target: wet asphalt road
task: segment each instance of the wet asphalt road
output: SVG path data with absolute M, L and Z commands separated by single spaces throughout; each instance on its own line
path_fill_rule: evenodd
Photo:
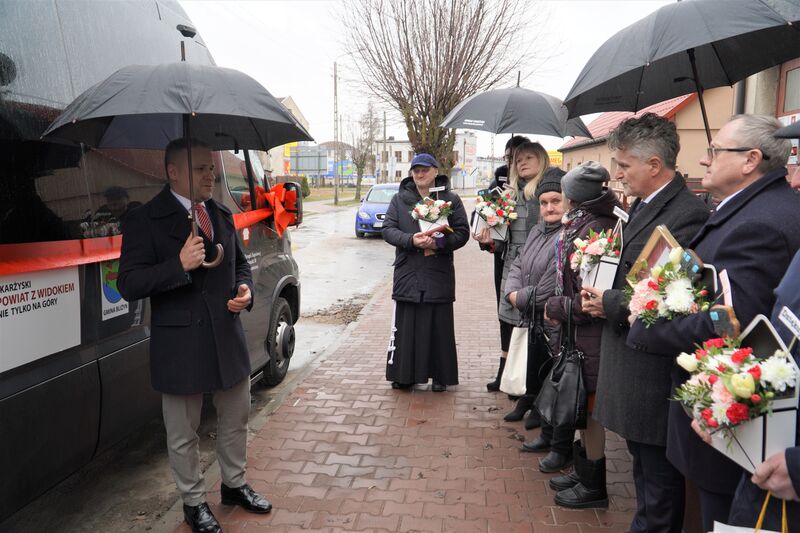
M 301 318 L 296 326 L 297 343 L 287 378 L 273 389 L 254 384 L 252 398 L 251 431 L 257 431 L 280 402 L 299 382 L 311 363 L 333 343 L 380 283 L 390 274 L 394 250 L 379 237 L 356 238 L 354 231 L 355 206 L 337 208 L 309 201 L 305 206 L 306 214 L 302 227 L 291 230 L 293 254 L 300 268 L 301 284 Z M 159 518 L 179 499 L 168 469 L 163 423 L 156 417 L 143 428 L 95 459 L 88 465 L 1 524 L 0 529 L 5 532 L 59 531 L 65 533 L 96 532 L 145 531 L 158 527 Z M 201 461 L 204 469 L 214 461 L 214 411 L 205 407 L 201 424 Z

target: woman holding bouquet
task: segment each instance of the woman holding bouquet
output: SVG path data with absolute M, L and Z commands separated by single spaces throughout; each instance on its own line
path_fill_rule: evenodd
M 411 162 L 411 176 L 403 180 L 387 211 L 383 231 L 384 240 L 396 247 L 392 297 L 395 302 L 392 336 L 388 353 L 386 376 L 394 389 L 411 389 L 415 383 L 426 383 L 432 378 L 432 391 L 444 392 L 447 385 L 458 385 L 456 344 L 454 334 L 453 303 L 455 299 L 455 276 L 453 262 L 453 251 L 464 246 L 469 238 L 469 226 L 462 202 L 458 195 L 450 191 L 448 177 L 438 174 L 439 163 L 429 154 L 417 154 Z M 419 213 L 418 203 L 429 197 L 449 202 L 441 209 L 452 210 L 447 217 L 447 230 L 430 234 L 420 231 L 419 221 L 412 217 L 412 211 Z
M 505 285 L 509 270 L 532 229 L 538 222 L 538 201 L 535 194 L 535 190 L 549 166 L 549 158 L 546 151 L 540 143 L 527 142 L 520 145 L 514 150 L 510 168 L 509 187 L 515 193 L 511 198 L 516 200 L 516 209 L 517 219 L 512 221 L 508 229 L 505 245 L 505 251 L 500 293 L 505 294 Z M 526 420 L 526 428 L 531 429 L 539 426 L 539 417 L 532 408 L 534 397 L 524 396 L 519 399 L 515 408 L 503 418 L 507 421 L 521 421 L 527 412 L 531 410 L 531 414 Z M 500 321 L 513 327 L 522 323 L 522 314 L 504 298 L 500 298 L 498 313 Z M 479 236 L 479 242 L 489 244 L 494 242 L 486 231 Z
M 574 335 L 575 347 L 583 353 L 581 369 L 588 400 L 587 428 L 581 431 L 582 447 L 576 443 L 572 455 L 575 462 L 575 473 L 555 478 L 549 484 L 556 490 L 555 503 L 567 508 L 604 507 L 608 505 L 604 448 L 605 441 L 604 428 L 590 417 L 599 367 L 602 320 L 581 312 L 581 288 L 583 284 L 578 270 L 573 270 L 570 259 L 576 248 L 575 239 L 588 240 L 591 231 L 597 233 L 612 229 L 616 221 L 613 209 L 620 205 L 614 191 L 603 190 L 603 186 L 610 178 L 608 171 L 596 162 L 590 160 L 568 172 L 562 180 L 562 189 L 567 205 L 562 228 L 556 244 L 556 278 L 555 295 L 548 299 L 545 309 L 545 319 L 555 323 L 565 323 L 570 309 L 575 331 L 562 333 Z M 570 463 L 570 457 L 552 450 L 540 463 L 540 470 L 553 472 Z

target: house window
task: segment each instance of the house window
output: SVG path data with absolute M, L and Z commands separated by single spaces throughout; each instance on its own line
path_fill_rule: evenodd
M 402 176 L 402 172 L 399 170 L 398 169 L 395 173 L 395 177 L 397 178 L 401 178 Z
M 396 151 L 395 150 L 394 155 L 396 162 L 402 162 L 402 151 Z
M 780 80 L 778 90 L 778 99 L 776 113 L 777 116 L 792 114 L 800 112 L 800 58 L 785 63 L 781 65 L 780 74 Z

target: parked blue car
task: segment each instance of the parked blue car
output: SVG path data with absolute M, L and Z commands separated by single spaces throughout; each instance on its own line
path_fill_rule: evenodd
M 392 197 L 399 191 L 399 183 L 390 183 L 388 184 L 378 184 L 372 187 L 364 198 L 356 214 L 355 223 L 355 233 L 358 238 L 362 238 L 367 234 L 381 234 L 385 215 Z

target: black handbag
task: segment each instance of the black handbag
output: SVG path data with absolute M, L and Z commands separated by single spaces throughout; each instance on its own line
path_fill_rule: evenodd
M 575 333 L 572 326 L 572 301 L 568 299 L 567 310 L 567 320 L 562 330 L 562 343 L 561 350 L 553 367 L 545 380 L 535 401 L 535 406 L 544 421 L 556 428 L 562 427 L 576 429 L 585 429 L 587 421 L 587 397 L 581 368 L 582 364 L 583 353 L 575 347 L 574 337 Z
M 526 381 L 526 394 L 535 396 L 539 393 L 544 378 L 547 374 L 553 361 L 553 356 L 549 337 L 544 326 L 543 313 L 535 311 L 536 293 L 536 287 L 532 287 L 524 313 L 529 320 L 528 329 L 528 359 Z

